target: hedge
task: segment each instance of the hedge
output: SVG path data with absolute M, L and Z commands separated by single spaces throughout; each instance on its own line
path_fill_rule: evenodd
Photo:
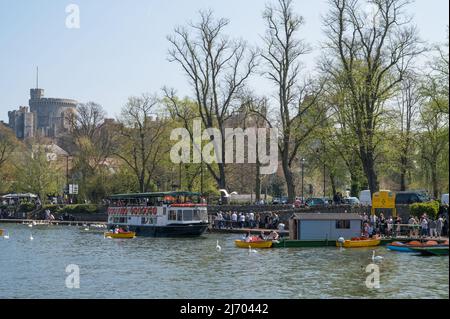
M 92 204 L 76 204 L 74 205 L 47 205 L 43 207 L 43 210 L 49 209 L 51 213 L 55 214 L 92 214 L 99 213 L 101 210 L 101 206 L 96 205 Z
M 33 211 L 36 207 L 36 205 L 32 203 L 26 202 L 25 203 L 21 203 L 19 209 L 20 212 L 29 212 Z
M 433 218 L 437 218 L 439 212 L 439 208 L 440 206 L 438 201 L 430 201 L 432 202 L 420 203 L 415 203 L 410 205 L 410 212 L 413 216 L 420 217 L 424 214 L 428 214 L 426 215 Z

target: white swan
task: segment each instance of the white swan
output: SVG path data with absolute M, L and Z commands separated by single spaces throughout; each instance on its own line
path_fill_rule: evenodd
M 9 233 L 9 231 L 7 234 L 2 237 L 5 239 L 9 239 L 10 238 Z
M 222 248 L 221 247 L 219 244 L 219 242 L 217 239 L 216 245 L 216 249 L 219 253 L 220 252 Z
M 33 237 L 31 233 L 29 240 L 30 238 L 31 241 L 35 239 Z
M 383 260 L 383 257 L 381 256 L 375 256 L 375 251 L 374 249 L 372 256 L 372 261 L 379 261 Z
M 248 253 L 250 254 L 253 253 L 257 253 L 257 251 L 251 248 L 250 244 L 249 247 Z
M 33 224 L 30 223 L 29 225 L 28 223 L 28 227 L 31 227 L 29 228 L 33 227 Z

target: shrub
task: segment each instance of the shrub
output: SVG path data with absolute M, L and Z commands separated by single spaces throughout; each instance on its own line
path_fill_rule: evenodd
M 21 203 L 19 209 L 20 212 L 29 212 L 33 211 L 36 207 L 35 204 L 27 202 L 23 202 L 25 203 Z
M 42 211 L 48 210 L 46 209 L 50 210 L 51 213 L 57 213 L 61 208 L 61 206 L 59 205 L 44 205 L 42 209 L 44 210 Z
M 68 205 L 64 206 L 58 210 L 58 213 L 63 214 L 94 214 L 99 212 L 100 208 L 98 205 L 90 204 L 80 204 L 78 205 Z
M 426 215 L 433 218 L 437 218 L 439 211 L 439 202 L 437 201 L 430 201 L 432 202 L 420 203 L 415 203 L 410 205 L 410 211 L 411 215 L 418 217 L 420 217 L 424 214 L 428 214 Z

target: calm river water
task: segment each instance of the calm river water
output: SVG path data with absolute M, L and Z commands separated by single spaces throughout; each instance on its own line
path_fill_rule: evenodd
M 233 240 L 241 237 L 235 234 L 225 235 L 209 234 L 197 239 L 172 239 L 138 238 L 130 240 L 105 239 L 102 234 L 85 233 L 75 226 L 40 226 L 29 228 L 23 225 L 0 224 L 10 235 L 10 239 L 0 238 L 0 298 L 223 298 L 424 298 L 449 298 L 449 257 L 423 257 L 410 254 L 390 252 L 383 247 L 376 247 L 376 254 L 385 257 L 380 264 L 380 288 L 371 290 L 365 286 L 366 275 L 365 268 L 371 261 L 372 249 L 304 248 L 287 248 L 260 250 L 251 254 L 245 249 L 234 248 Z M 70 264 L 77 264 L 80 270 L 80 289 L 66 289 L 66 267 Z M 221 253 L 216 251 L 216 239 L 222 247 Z

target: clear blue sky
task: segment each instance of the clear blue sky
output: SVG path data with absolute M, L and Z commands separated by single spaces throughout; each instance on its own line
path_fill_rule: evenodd
M 260 43 L 260 36 L 265 31 L 261 16 L 266 0 L 132 0 L 128 1 L 116 0 L 0 0 L 0 120 L 7 121 L 7 111 L 28 104 L 29 89 L 35 86 L 35 69 L 38 64 L 40 71 L 40 87 L 45 89 L 46 97 L 72 98 L 81 102 L 94 101 L 104 106 L 110 117 L 116 117 L 129 95 L 138 95 L 145 92 L 159 92 L 164 85 L 176 88 L 181 96 L 191 94 L 186 79 L 176 64 L 167 62 L 168 44 L 165 37 L 177 26 L 195 18 L 199 9 L 213 8 L 217 16 L 229 18 L 231 22 L 228 31 L 230 35 L 243 38 L 255 46 Z M 417 0 L 410 8 L 423 39 L 431 43 L 444 42 L 449 18 L 449 0 Z M 316 47 L 323 38 L 320 16 L 327 11 L 326 0 L 294 0 L 296 11 L 305 17 L 306 24 L 303 28 L 303 38 L 316 48 L 315 52 L 305 59 L 308 68 L 313 68 L 315 56 L 320 52 Z M 65 25 L 66 15 L 65 8 L 69 3 L 79 4 L 81 21 L 80 29 L 67 29 Z M 258 93 L 268 94 L 269 87 L 254 79 L 253 85 Z

